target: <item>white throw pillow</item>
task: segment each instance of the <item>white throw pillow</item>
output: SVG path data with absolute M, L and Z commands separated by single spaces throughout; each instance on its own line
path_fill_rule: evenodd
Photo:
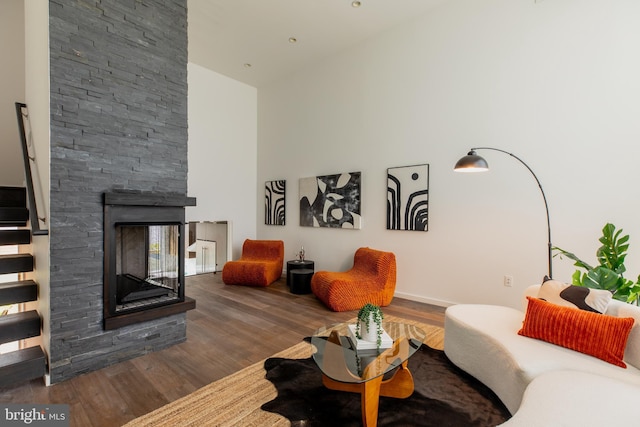
M 612 292 L 605 290 L 601 290 L 567 284 L 553 279 L 549 279 L 545 277 L 545 279 L 540 288 L 537 297 L 544 300 L 557 305 L 582 309 L 583 310 L 601 313 L 605 312 L 609 303 L 612 299 Z

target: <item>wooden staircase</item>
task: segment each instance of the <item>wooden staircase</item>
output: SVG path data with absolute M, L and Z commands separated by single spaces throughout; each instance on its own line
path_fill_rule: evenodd
M 31 243 L 31 231 L 25 228 L 29 219 L 29 213 L 26 200 L 26 189 L 17 187 L 0 187 L 0 245 L 27 245 Z M 21 349 L 0 355 L 0 387 L 27 381 L 44 376 L 46 371 L 46 357 L 40 345 Z M 39 313 L 35 310 L 29 310 L 0 316 L 0 344 L 12 342 L 39 336 L 42 322 Z M 38 285 L 32 280 L 20 280 L 0 284 L 0 306 L 37 301 L 38 297 Z M 21 254 L 0 255 L 0 274 L 24 273 L 33 271 L 34 261 L 32 254 Z M 7 229 L 7 227 L 22 227 L 18 229 Z

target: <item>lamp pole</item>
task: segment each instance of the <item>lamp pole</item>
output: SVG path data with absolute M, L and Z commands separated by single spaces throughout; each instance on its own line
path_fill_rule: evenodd
M 539 188 L 543 198 L 546 214 L 548 241 L 548 274 L 549 278 L 552 278 L 552 249 L 551 236 L 550 217 L 547 199 L 541 184 L 538 178 L 534 172 L 524 161 L 514 154 L 501 149 L 490 147 L 475 147 L 477 148 L 472 148 L 468 155 L 458 161 L 455 168 L 456 171 L 471 170 L 478 165 L 476 163 L 481 163 L 481 169 L 475 169 L 478 170 L 488 170 L 488 165 L 484 159 L 476 155 L 475 150 L 488 150 L 497 151 L 509 155 L 525 166 L 534 178 Z

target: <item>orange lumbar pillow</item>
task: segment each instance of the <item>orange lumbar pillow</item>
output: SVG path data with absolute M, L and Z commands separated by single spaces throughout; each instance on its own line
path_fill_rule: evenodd
M 623 358 L 628 336 L 634 324 L 634 318 L 621 318 L 572 308 L 559 306 L 537 298 L 528 297 L 528 306 L 523 325 L 518 334 L 524 336 L 542 340 L 599 358 L 605 361 L 621 367 L 626 368 Z

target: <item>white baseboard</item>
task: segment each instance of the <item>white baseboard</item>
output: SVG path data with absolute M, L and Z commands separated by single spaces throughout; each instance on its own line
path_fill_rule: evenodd
M 442 307 L 447 307 L 458 304 L 455 302 L 453 302 L 436 299 L 424 297 L 408 293 L 400 292 L 395 292 L 394 296 L 405 299 L 418 302 L 425 303 Z

